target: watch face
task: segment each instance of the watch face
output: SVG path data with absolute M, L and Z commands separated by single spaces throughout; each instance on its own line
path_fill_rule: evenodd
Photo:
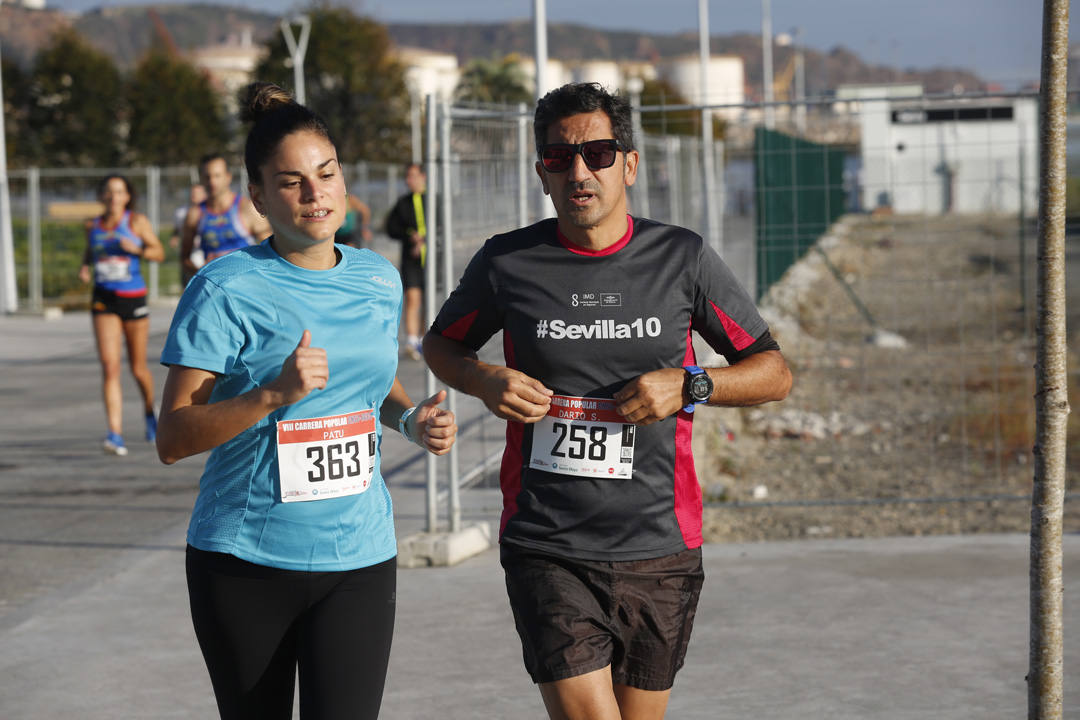
M 712 383 L 710 378 L 704 374 L 700 374 L 692 377 L 690 381 L 689 392 L 692 400 L 696 402 L 707 400 L 712 395 Z

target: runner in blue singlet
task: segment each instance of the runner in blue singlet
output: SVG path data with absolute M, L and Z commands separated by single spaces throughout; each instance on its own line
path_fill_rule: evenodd
M 122 456 L 129 453 L 122 438 L 122 394 L 120 376 L 123 343 L 127 345 L 130 366 L 143 398 L 147 440 L 154 440 L 156 431 L 153 401 L 152 377 L 146 363 L 149 322 L 146 301 L 147 289 L 142 273 L 142 261 L 158 262 L 164 259 L 164 250 L 145 215 L 132 211 L 134 192 L 130 182 L 122 175 L 108 175 L 99 183 L 99 197 L 105 208 L 104 213 L 87 223 L 87 246 L 79 276 L 85 282 L 93 281 L 91 309 L 94 330 L 103 377 L 103 392 L 108 431 L 102 445 L 106 452 Z
M 206 189 L 208 197 L 206 201 L 190 208 L 185 220 L 182 234 L 181 257 L 185 267 L 192 273 L 202 266 L 193 261 L 191 254 L 194 249 L 195 238 L 199 237 L 204 263 L 215 259 L 241 248 L 252 245 L 269 235 L 269 225 L 253 207 L 250 200 L 233 191 L 231 187 L 232 178 L 224 158 L 218 152 L 202 157 L 199 166 L 200 182 Z

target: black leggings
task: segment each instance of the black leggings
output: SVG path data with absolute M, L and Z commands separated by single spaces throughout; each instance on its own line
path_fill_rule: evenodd
M 212 682 L 222 719 L 290 720 L 298 665 L 300 676 L 300 713 L 305 720 L 377 718 L 382 698 L 395 617 L 396 557 L 368 568 L 339 572 L 300 572 L 255 565 L 227 554 L 199 550 L 188 546 L 186 562 L 187 576 L 193 623 Z

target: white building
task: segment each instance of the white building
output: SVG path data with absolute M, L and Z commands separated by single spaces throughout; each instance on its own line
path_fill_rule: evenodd
M 938 101 L 901 97 L 888 100 L 859 99 L 862 162 L 861 195 L 864 208 L 891 207 L 894 212 L 919 214 L 968 213 L 1018 213 L 1021 200 L 1030 212 L 1037 208 L 1037 104 L 1032 98 L 987 98 Z M 890 96 L 889 87 L 862 87 L 860 98 Z
M 575 80 L 572 71 L 561 61 L 549 58 L 545 66 L 546 71 L 543 91 L 541 95 Z M 526 86 L 530 91 L 535 93 L 536 83 L 536 62 L 534 58 L 523 55 L 520 59 L 520 66 L 526 82 Z
M 708 60 L 708 86 L 703 93 L 701 81 L 701 65 L 699 55 L 687 55 L 660 62 L 658 69 L 659 75 L 670 84 L 691 103 L 708 105 L 719 104 L 740 105 L 745 102 L 745 79 L 744 64 L 741 57 L 729 55 L 713 55 Z M 744 111 L 741 107 L 719 108 L 713 112 L 718 116 L 733 121 L 738 119 Z
M 237 92 L 251 81 L 253 72 L 266 51 L 263 45 L 254 43 L 251 29 L 248 28 L 238 35 L 230 37 L 223 43 L 196 48 L 187 53 L 192 64 L 208 73 L 213 83 L 224 96 L 224 100 L 230 113 L 236 113 Z
M 396 57 L 405 67 L 405 82 L 411 95 L 417 98 L 424 98 L 431 93 L 440 99 L 452 99 L 461 75 L 456 55 L 418 48 L 401 46 L 395 50 Z
M 574 82 L 594 82 L 598 83 L 610 92 L 616 92 L 623 84 L 623 75 L 618 64 L 614 61 L 604 60 L 592 60 L 576 63 L 571 69 L 572 77 Z
M 21 7 L 34 10 L 41 10 L 46 8 L 46 0 L 0 0 L 0 5 L 9 5 Z

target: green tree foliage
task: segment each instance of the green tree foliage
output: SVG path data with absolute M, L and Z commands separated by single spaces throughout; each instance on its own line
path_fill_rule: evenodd
M 5 140 L 7 155 L 12 167 L 29 165 L 33 143 L 28 122 L 28 103 L 29 81 L 25 72 L 14 62 L 4 58 L 0 63 L 0 80 L 3 86 L 3 105 Z
M 532 96 L 526 85 L 526 81 L 518 56 L 511 54 L 499 59 L 474 59 L 467 64 L 455 91 L 456 99 L 469 102 L 509 104 L 532 101 Z
M 35 59 L 30 82 L 29 124 L 34 130 L 34 162 L 49 166 L 111 166 L 121 160 L 121 144 L 127 115 L 123 81 L 117 68 L 108 56 L 90 47 L 70 28 L 58 31 Z
M 304 63 L 306 104 L 325 119 L 334 135 L 342 163 L 360 160 L 397 162 L 409 156 L 409 98 L 404 79 L 404 66 L 391 54 L 391 40 L 385 27 L 370 19 L 359 17 L 346 8 L 320 3 L 306 11 L 311 20 L 310 40 Z M 281 33 L 277 33 L 269 44 L 267 56 L 256 69 L 254 77 L 293 90 L 294 78 L 287 47 Z
M 657 112 L 646 112 L 641 115 L 642 130 L 648 134 L 701 136 L 701 111 L 693 109 Z M 642 106 L 679 105 L 691 104 L 672 85 L 661 79 L 644 81 L 641 97 Z M 713 139 L 723 139 L 725 132 L 725 122 L 718 118 L 713 118 Z
M 146 54 L 134 70 L 128 84 L 128 101 L 131 112 L 128 146 L 132 159 L 139 163 L 162 165 L 195 164 L 202 155 L 212 151 L 223 151 L 229 136 L 221 103 L 207 76 L 188 62 L 171 56 L 164 49 L 156 48 Z

